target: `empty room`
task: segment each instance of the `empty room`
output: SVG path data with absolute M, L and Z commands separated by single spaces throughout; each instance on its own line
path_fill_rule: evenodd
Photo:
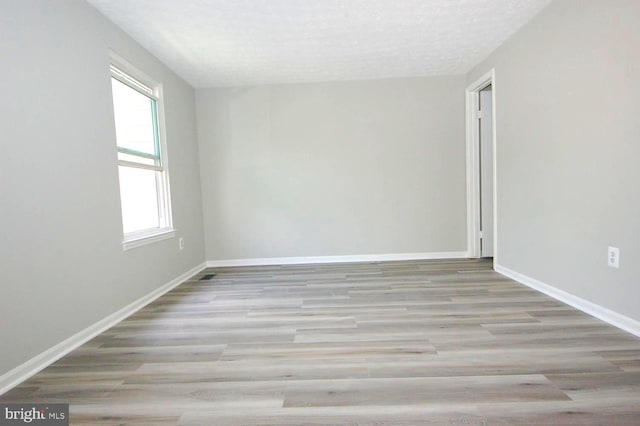
M 640 0 L 0 0 L 0 124 L 2 147 L 0 162 L 0 424 L 12 425 L 640 425 L 640 166 Z

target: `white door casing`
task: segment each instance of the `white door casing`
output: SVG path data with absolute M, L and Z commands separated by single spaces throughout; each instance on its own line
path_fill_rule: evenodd
M 479 92 L 479 115 L 478 119 L 479 131 L 480 189 L 480 257 L 493 257 L 493 143 L 493 123 L 492 86 L 488 86 Z
M 492 115 L 490 119 L 484 119 L 491 121 L 490 135 L 485 135 L 485 141 L 490 145 L 491 153 L 485 153 L 492 158 L 492 168 L 485 167 L 485 179 L 493 184 L 491 189 L 485 188 L 485 192 L 490 190 L 491 202 L 485 197 L 492 207 L 492 226 L 485 225 L 485 231 L 493 234 L 492 242 L 494 264 L 498 262 L 499 251 L 498 240 L 498 224 L 497 193 L 498 189 L 497 174 L 496 102 L 496 86 L 495 71 L 491 69 L 466 88 L 466 143 L 467 187 L 467 254 L 469 258 L 478 258 L 482 256 L 481 249 L 481 187 L 481 172 L 480 131 L 479 110 L 481 91 L 490 86 L 492 90 L 487 92 L 491 96 Z M 492 174 L 492 179 L 487 178 Z

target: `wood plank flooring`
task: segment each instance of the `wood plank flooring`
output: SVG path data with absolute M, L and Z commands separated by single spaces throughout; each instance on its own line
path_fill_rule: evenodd
M 72 425 L 336 425 L 640 425 L 640 339 L 494 273 L 489 262 L 476 260 L 444 260 L 349 264 L 220 268 L 207 269 L 113 328 L 84 345 L 0 398 L 0 402 L 70 402 Z M 216 274 L 211 280 L 200 280 L 205 274 Z

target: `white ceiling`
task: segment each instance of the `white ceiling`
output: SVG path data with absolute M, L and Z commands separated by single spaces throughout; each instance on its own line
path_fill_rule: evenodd
M 544 0 L 87 0 L 105 15 L 195 87 L 234 86 L 281 83 L 368 79 L 394 77 L 465 74 L 551 1 Z

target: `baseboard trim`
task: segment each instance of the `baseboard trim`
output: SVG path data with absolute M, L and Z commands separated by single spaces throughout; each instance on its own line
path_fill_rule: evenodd
M 5 393 L 80 346 L 134 313 L 177 286 L 206 267 L 207 263 L 203 262 L 165 284 L 110 315 L 48 349 L 15 368 L 0 376 L 0 395 Z
M 495 264 L 494 267 L 495 271 L 518 282 L 558 300 L 586 313 L 634 335 L 640 337 L 640 322 L 636 320 L 584 299 L 547 284 L 503 266 Z
M 315 264 L 340 263 L 372 262 L 383 261 L 422 260 L 447 259 L 455 259 L 468 258 L 466 250 L 465 252 L 438 252 L 416 253 L 385 254 L 369 255 L 320 256 L 306 257 L 284 257 L 262 258 L 231 259 L 225 260 L 213 260 L 207 261 L 207 267 L 255 266 L 276 265 Z

